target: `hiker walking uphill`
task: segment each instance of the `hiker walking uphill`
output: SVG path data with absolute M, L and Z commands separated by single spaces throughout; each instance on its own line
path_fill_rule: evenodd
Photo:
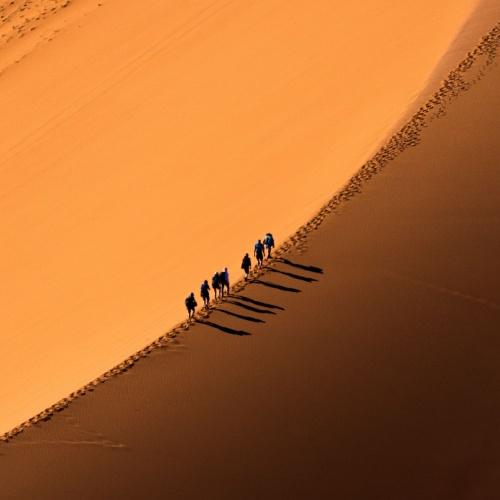
M 229 276 L 228 269 L 227 267 L 220 273 L 219 274 L 219 278 L 221 290 L 220 291 L 220 298 L 223 298 L 224 294 L 224 290 L 226 287 L 226 296 L 229 292 Z
M 191 293 L 185 300 L 185 304 L 188 311 L 188 319 L 191 320 L 194 316 L 197 303 L 193 292 L 191 292 Z
M 209 307 L 210 297 L 210 287 L 207 279 L 202 284 L 200 288 L 200 294 L 204 304 L 204 307 L 207 308 Z
M 272 249 L 275 246 L 274 239 L 271 233 L 267 233 L 265 238 L 264 241 L 264 245 L 267 250 L 267 259 L 271 258 L 271 255 Z
M 214 299 L 216 302 L 218 298 L 221 298 L 220 292 L 221 282 L 221 278 L 219 272 L 217 272 L 213 275 L 212 280 L 212 287 L 214 291 Z
M 248 253 L 247 252 L 242 261 L 241 268 L 244 270 L 245 274 L 245 279 L 248 279 L 249 271 L 250 273 L 251 264 L 251 260 Z
M 254 248 L 254 255 L 257 259 L 258 267 L 261 267 L 263 263 L 264 255 L 264 246 L 261 240 L 259 239 Z

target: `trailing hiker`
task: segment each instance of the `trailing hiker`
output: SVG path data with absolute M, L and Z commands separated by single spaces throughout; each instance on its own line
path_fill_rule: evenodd
M 275 245 L 274 240 L 274 239 L 271 233 L 267 233 L 265 238 L 264 241 L 264 245 L 267 250 L 268 254 L 267 255 L 267 259 L 271 258 L 271 252 Z
M 191 293 L 185 300 L 185 304 L 188 311 L 188 319 L 191 320 L 194 316 L 197 303 L 193 292 L 191 292 Z
M 209 307 L 210 297 L 210 286 L 207 279 L 202 284 L 200 290 L 200 294 L 204 304 L 204 307 L 207 308 Z
M 259 239 L 254 248 L 254 256 L 256 257 L 258 264 L 259 267 L 261 267 L 263 263 L 264 255 L 264 246 L 261 240 Z
M 242 261 L 241 268 L 244 270 L 245 274 L 245 279 L 248 279 L 249 271 L 250 273 L 251 264 L 251 260 L 248 253 L 247 252 Z

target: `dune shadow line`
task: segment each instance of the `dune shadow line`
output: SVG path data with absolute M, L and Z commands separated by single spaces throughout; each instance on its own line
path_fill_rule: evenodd
M 255 279 L 257 280 L 253 280 L 253 283 L 260 284 L 271 288 L 278 289 L 284 291 L 290 292 L 297 293 L 301 292 L 301 290 L 296 288 L 290 287 L 285 286 L 270 282 L 261 280 L 259 279 Z
M 298 268 L 303 270 L 320 274 L 323 274 L 323 269 L 316 266 L 311 266 L 295 263 L 289 260 L 284 258 L 279 258 L 281 259 L 277 259 L 277 260 L 286 264 L 290 266 Z
M 237 330 L 221 325 L 215 323 L 207 320 L 197 320 L 198 323 L 208 326 L 228 334 L 240 336 L 248 336 L 252 334 L 248 332 L 243 330 Z

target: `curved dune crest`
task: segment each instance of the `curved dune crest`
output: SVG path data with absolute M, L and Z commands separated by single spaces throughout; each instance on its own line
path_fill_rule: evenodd
M 340 191 L 331 198 L 312 219 L 302 226 L 288 239 L 281 244 L 274 254 L 279 261 L 287 262 L 286 256 L 292 248 L 299 254 L 303 253 L 310 232 L 318 229 L 328 215 L 335 211 L 339 206 L 361 192 L 363 185 L 407 148 L 416 146 L 419 142 L 423 129 L 434 120 L 445 115 L 448 105 L 462 93 L 468 90 L 483 77 L 495 60 L 500 43 L 500 22 L 491 30 L 455 69 L 451 71 L 441 86 L 427 103 L 420 108 L 412 117 L 372 158 L 368 160 Z M 182 322 L 92 381 L 23 423 L 0 436 L 0 440 L 7 441 L 32 425 L 50 419 L 52 415 L 66 408 L 74 399 L 94 390 L 96 386 L 114 376 L 124 373 L 142 358 L 147 357 L 154 349 L 164 347 L 181 332 L 189 329 L 189 323 Z M 481 299 L 451 291 L 452 294 L 458 294 L 466 299 L 498 309 L 498 305 Z M 266 268 L 262 270 L 254 269 L 250 274 L 252 282 L 274 270 Z M 247 282 L 241 279 L 232 288 L 233 293 L 238 293 L 245 289 Z M 211 324 L 208 320 L 212 311 L 208 313 L 198 313 L 196 318 L 207 324 Z M 308 266 L 309 271 L 320 272 L 322 271 Z M 310 277 L 308 281 L 317 281 Z M 258 308 L 253 310 L 263 312 Z M 423 286 L 430 286 L 422 282 Z
M 77 495 L 87 498 L 164 497 L 235 499 L 315 498 L 439 500 L 458 497 L 474 499 L 496 498 L 498 492 L 500 435 L 498 424 L 500 290 L 493 269 L 499 268 L 499 146 L 496 132 L 500 125 L 500 67 L 496 58 L 500 36 L 500 24 L 458 66 L 434 96 L 397 135 L 359 173 L 322 211 L 334 204 L 334 215 L 308 223 L 260 276 L 255 276 L 244 290 L 236 292 L 186 332 L 155 350 L 126 376 L 116 377 L 44 424 L 31 427 L 11 442 L 2 444 L 1 492 L 8 498 L 64 499 Z M 374 168 L 381 172 L 365 182 Z
M 56 24 L 57 37 L 29 52 L 21 39 L 0 48 L 10 62 L 24 50 L 20 64 L 10 64 L 0 76 L 0 102 L 2 109 L 0 156 L 0 208 L 2 212 L 0 263 L 2 267 L 4 315 L 0 319 L 3 349 L 11 354 L 0 368 L 2 410 L 0 429 L 7 429 L 79 387 L 155 338 L 183 316 L 182 297 L 211 271 L 226 265 L 238 270 L 240 255 L 258 236 L 271 228 L 275 234 L 287 235 L 307 220 L 377 148 L 414 98 L 476 2 L 460 1 L 395 6 L 393 2 L 365 1 L 363 7 L 322 2 L 222 2 L 168 2 L 149 0 L 138 10 L 135 3 L 104 2 L 102 6 L 82 0 L 73 2 L 45 21 Z M 441 29 L 432 29 L 437 18 Z

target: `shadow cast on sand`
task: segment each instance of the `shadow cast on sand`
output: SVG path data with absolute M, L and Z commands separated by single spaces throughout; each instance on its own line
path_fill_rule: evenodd
M 252 317 L 253 316 L 248 316 L 239 314 L 219 308 L 218 310 L 217 308 L 217 312 L 223 313 L 243 320 L 258 323 L 264 323 L 265 321 L 261 319 Z
M 226 300 L 225 302 L 242 308 L 249 311 L 262 314 L 277 314 L 273 311 L 271 311 L 267 309 L 263 309 L 248 305 L 238 301 L 234 300 Z
M 301 290 L 296 288 L 284 286 L 285 285 L 281 285 L 267 281 L 265 281 L 258 279 L 251 281 L 256 284 L 260 284 L 271 288 L 278 289 L 283 291 L 297 293 L 301 292 Z
M 320 274 L 323 274 L 323 269 L 315 266 L 311 266 L 295 263 L 287 259 L 283 258 L 278 258 L 277 261 L 281 262 L 290 266 L 298 268 L 307 271 Z
M 264 302 L 244 296 L 240 295 L 232 295 L 231 297 L 235 298 L 241 301 L 250 303 L 261 307 L 265 307 L 269 309 L 285 310 L 285 308 L 281 306 L 276 305 Z
M 205 320 L 197 320 L 196 322 L 200 324 L 208 326 L 228 334 L 240 336 L 248 336 L 252 334 L 248 332 L 243 330 L 237 330 L 217 324 L 213 322 Z
M 285 275 L 292 278 L 310 283 L 312 282 L 316 282 L 319 281 L 315 278 L 304 276 L 288 272 L 280 270 L 274 268 L 270 268 L 269 271 Z

